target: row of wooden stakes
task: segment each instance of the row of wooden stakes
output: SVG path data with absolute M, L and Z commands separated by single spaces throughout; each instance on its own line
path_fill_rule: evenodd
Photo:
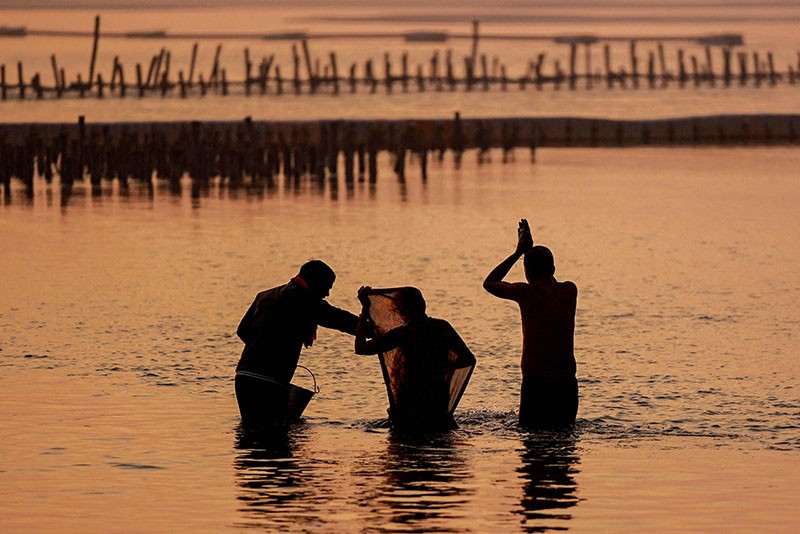
M 412 72 L 407 51 L 401 55 L 399 71 L 395 70 L 390 53 L 384 54 L 381 75 L 377 64 L 371 59 L 365 61 L 359 74 L 359 64 L 352 63 L 346 73 L 340 71 L 336 53 L 331 51 L 324 66 L 320 58 L 312 59 L 307 38 L 292 46 L 292 76 L 287 78 L 272 53 L 255 62 L 248 47 L 244 49 L 244 72 L 241 80 L 229 80 L 228 70 L 220 64 L 222 45 L 217 45 L 211 69 L 205 77 L 197 67 L 198 43 L 194 44 L 187 70 L 173 68 L 170 51 L 163 48 L 144 65 L 137 63 L 135 67 L 135 82 L 131 82 L 118 56 L 114 57 L 110 77 L 95 72 L 100 34 L 97 16 L 88 77 L 77 74 L 75 80 L 68 82 L 65 69 L 59 66 L 55 53 L 51 55 L 52 83 L 48 85 L 38 71 L 28 81 L 21 60 L 16 63 L 16 82 L 12 82 L 5 64 L 0 65 L 0 99 L 54 96 L 58 98 L 68 95 L 103 97 L 112 93 L 124 98 L 132 90 L 138 96 L 177 94 L 184 98 L 193 95 L 203 96 L 210 92 L 227 96 L 235 88 L 245 94 L 315 93 L 323 90 L 337 94 L 346 86 L 353 93 L 362 85 L 374 92 L 383 87 L 390 93 L 397 83 L 405 91 L 415 84 L 418 90 L 464 90 L 518 87 L 522 90 L 529 86 L 540 88 L 545 85 L 575 89 L 580 85 L 591 88 L 596 84 L 606 84 L 609 88 L 646 85 L 651 87 L 675 83 L 682 87 L 691 84 L 776 84 L 780 82 L 796 83 L 800 78 L 800 52 L 796 65 L 788 64 L 785 71 L 778 70 L 772 53 L 747 52 L 727 46 L 721 47 L 721 68 L 717 68 L 711 45 L 706 45 L 700 57 L 678 48 L 674 67 L 668 66 L 663 43 L 647 53 L 646 63 L 640 59 L 636 40 L 629 41 L 628 66 L 613 66 L 611 44 L 603 44 L 603 68 L 595 69 L 592 65 L 592 42 L 570 41 L 568 61 L 554 60 L 546 66 L 547 53 L 540 53 L 526 64 L 523 74 L 515 77 L 508 74 L 507 67 L 496 56 L 490 60 L 485 54 L 478 54 L 476 34 L 470 54 L 463 57 L 461 72 L 459 72 L 451 50 L 432 52 L 427 68 L 418 63 Z M 584 48 L 583 71 L 579 73 L 580 46 Z
M 13 177 L 32 189 L 36 176 L 51 182 L 56 175 L 63 186 L 88 179 L 93 186 L 114 178 L 124 185 L 131 179 L 151 184 L 154 178 L 177 184 L 186 174 L 198 185 L 219 179 L 235 187 L 252 183 L 269 183 L 281 173 L 289 178 L 310 175 L 322 178 L 342 172 L 347 180 L 362 179 L 377 180 L 377 155 L 388 151 L 393 157 L 395 174 L 403 180 L 409 154 L 419 161 L 422 179 L 427 179 L 429 158 L 443 159 L 445 152 L 452 152 L 455 165 L 459 165 L 464 151 L 475 149 L 479 164 L 488 160 L 491 149 L 501 149 L 504 162 L 517 147 L 529 150 L 533 162 L 538 147 L 617 147 L 636 146 L 797 144 L 800 140 L 800 115 L 713 116 L 643 121 L 630 121 L 575 118 L 520 118 L 464 119 L 457 112 L 452 119 L 421 120 L 269 122 L 265 121 L 206 122 L 116 123 L 87 124 L 82 116 L 76 124 L 0 124 L 0 180 L 8 191 Z

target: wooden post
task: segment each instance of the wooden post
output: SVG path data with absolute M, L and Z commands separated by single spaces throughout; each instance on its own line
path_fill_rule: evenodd
M 198 43 L 194 43 L 193 45 L 191 58 L 189 71 L 187 83 L 189 88 L 191 88 L 193 84 L 195 68 L 198 49 Z
M 104 84 L 103 80 L 102 75 L 103 74 L 99 73 L 97 75 L 97 80 L 98 98 L 102 99 L 104 95 L 103 92 L 104 88 Z
M 489 88 L 489 76 L 487 63 L 487 59 L 485 54 L 481 55 L 482 74 L 482 78 L 483 88 L 486 92 Z
M 25 91 L 26 85 L 23 76 L 23 65 L 21 61 L 18 61 L 17 65 L 18 69 L 18 76 L 19 98 L 24 100 L 25 95 Z
M 746 83 L 748 75 L 747 68 L 747 55 L 743 52 L 738 53 L 740 73 L 740 84 L 744 85 Z
M 249 48 L 245 46 L 244 53 L 244 73 L 245 95 L 250 96 L 250 91 L 251 77 L 252 63 L 250 57 Z
M 584 64 L 585 74 L 586 88 L 591 89 L 593 84 L 592 81 L 592 75 L 591 52 L 591 45 L 587 42 L 584 46 Z
M 476 19 L 472 19 L 472 46 L 471 53 L 470 57 L 472 61 L 472 65 L 475 65 L 477 58 L 477 54 L 479 39 L 479 21 Z
M 724 71 L 723 75 L 726 86 L 730 85 L 731 79 L 731 49 L 728 47 L 723 48 Z
M 542 76 L 542 68 L 545 55 L 544 53 L 540 53 L 537 57 L 534 70 L 535 70 L 535 81 L 537 89 L 541 89 L 543 81 Z
M 171 52 L 166 51 L 165 56 L 165 63 L 163 72 L 162 77 L 162 83 L 169 89 L 169 78 L 171 63 Z
M 6 100 L 7 96 L 6 73 L 6 68 L 4 63 L 0 67 L 0 95 L 2 100 Z
M 144 86 L 142 77 L 142 73 L 141 64 L 137 63 L 136 66 L 137 82 L 138 94 L 140 98 L 144 96 Z
M 762 76 L 761 72 L 761 68 L 759 56 L 758 52 L 753 52 L 754 76 L 756 83 L 759 84 Z
M 393 77 L 391 71 L 391 64 L 390 57 L 389 53 L 385 53 L 384 56 L 385 83 L 387 92 L 391 92 L 393 80 Z
M 310 85 L 312 93 L 316 91 L 317 81 L 312 70 L 312 66 L 310 54 L 307 39 L 303 38 L 302 41 L 303 52 L 306 65 L 308 78 Z
M 631 71 L 631 75 L 634 87 L 638 87 L 638 80 L 639 76 L 638 69 L 638 60 L 636 52 L 636 40 L 631 40 L 630 45 L 630 53 Z
M 425 89 L 425 82 L 422 64 L 418 64 L 417 67 L 416 79 L 418 91 L 423 93 Z
M 574 90 L 576 85 L 576 66 L 577 44 L 573 41 L 570 45 L 569 73 L 569 85 L 571 90 Z
M 119 57 L 115 55 L 112 67 L 112 75 L 111 79 L 109 83 L 109 91 L 113 93 L 116 87 L 116 80 L 118 73 L 118 69 Z
M 452 51 L 447 49 L 446 58 L 446 73 L 447 81 L 451 91 L 454 90 L 456 82 L 455 81 L 452 62 Z
M 692 55 L 691 57 L 692 73 L 695 85 L 699 85 L 700 81 L 700 75 L 698 67 L 698 62 L 696 56 Z
M 95 20 L 93 46 L 90 65 L 88 80 L 88 89 L 91 90 L 95 67 L 98 45 L 99 39 L 100 19 L 99 15 L 95 17 Z
M 120 92 L 119 90 L 120 97 L 124 98 L 125 96 L 126 90 L 126 86 L 124 76 L 124 72 L 123 68 L 121 64 L 118 64 L 119 74 L 119 82 Z
M 299 94 L 301 86 L 299 70 L 300 70 L 300 60 L 296 45 L 294 43 L 292 46 L 293 62 L 293 82 L 296 95 Z
M 226 71 L 223 67 L 223 69 L 221 69 L 221 75 L 222 81 L 221 79 L 222 87 L 222 95 L 227 97 L 228 93 L 228 84 L 226 75 Z
M 684 51 L 682 48 L 678 50 L 678 75 L 679 83 L 682 87 L 684 85 L 688 78 L 685 66 L 684 59 Z
M 774 67 L 774 60 L 772 52 L 768 52 L 768 65 L 769 71 L 770 81 L 772 85 L 776 84 L 778 77 Z
M 33 78 L 31 82 L 31 86 L 36 94 L 37 99 L 43 99 L 43 89 L 41 85 L 41 80 L 40 75 L 38 72 Z
M 705 49 L 707 68 L 707 73 L 708 79 L 711 85 L 714 85 L 716 76 L 714 71 L 711 52 L 710 47 L 706 44 Z
M 146 80 L 143 80 L 143 87 L 150 87 L 155 72 L 156 64 L 158 60 L 158 56 L 156 55 L 151 58 Z
M 208 84 L 216 87 L 218 83 L 219 72 L 220 66 L 219 62 L 221 53 L 222 46 L 223 45 L 219 44 L 216 49 L 214 58 L 212 66 L 212 70 L 208 80 Z
M 181 69 L 178 74 L 178 78 L 180 89 L 180 97 L 185 99 L 187 95 L 186 86 L 183 75 L 183 71 Z
M 339 94 L 339 80 L 337 64 L 336 56 L 335 52 L 330 52 L 330 57 L 332 72 L 332 79 L 334 86 L 334 94 Z
M 154 70 L 154 74 L 151 83 L 152 88 L 156 88 L 161 82 L 161 69 L 165 59 L 166 50 L 162 47 L 158 56 L 157 56 L 155 69 Z
M 403 90 L 407 92 L 408 86 L 409 75 L 408 72 L 408 53 L 404 52 L 401 57 L 402 73 L 402 80 Z
M 604 63 L 606 74 L 607 84 L 610 89 L 613 84 L 613 76 L 611 66 L 611 62 L 610 45 L 605 43 L 604 48 Z
M 668 71 L 666 66 L 666 62 L 664 48 L 662 43 L 658 43 L 658 51 L 660 67 L 663 79 L 666 83 L 671 77 Z
M 431 58 L 430 63 L 430 80 L 436 84 L 437 90 L 441 90 L 442 86 L 441 79 L 439 73 L 439 55 L 438 51 L 435 51 Z
M 357 80 L 356 77 L 356 69 L 357 67 L 355 63 L 352 63 L 349 72 L 349 81 L 351 93 L 355 93 L 356 91 Z
M 51 65 L 53 70 L 54 80 L 54 86 L 56 93 L 57 98 L 61 98 L 62 94 L 59 73 L 57 62 L 55 54 L 51 54 Z

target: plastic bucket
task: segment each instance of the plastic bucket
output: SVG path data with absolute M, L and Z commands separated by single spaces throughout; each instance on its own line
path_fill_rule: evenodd
M 293 384 L 289 384 L 288 389 L 288 396 L 287 419 L 290 421 L 300 419 L 305 409 L 313 396 L 319 392 L 314 374 L 306 367 L 297 365 L 309 373 L 314 381 L 313 390 L 309 390 Z

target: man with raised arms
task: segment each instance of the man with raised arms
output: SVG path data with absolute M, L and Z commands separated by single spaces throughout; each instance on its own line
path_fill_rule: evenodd
M 534 246 L 532 235 L 527 222 L 524 218 L 519 224 L 517 246 L 513 253 L 493 269 L 485 279 L 483 287 L 494 296 L 516 302 L 520 309 L 523 337 L 523 345 L 521 362 L 522 380 L 519 417 L 520 424 L 529 427 L 560 427 L 574 424 L 578 406 L 578 389 L 574 351 L 574 334 L 577 294 L 577 286 L 570 281 L 560 282 L 553 277 L 555 270 L 553 253 L 545 246 Z M 510 283 L 503 280 L 517 261 L 524 256 L 525 282 Z

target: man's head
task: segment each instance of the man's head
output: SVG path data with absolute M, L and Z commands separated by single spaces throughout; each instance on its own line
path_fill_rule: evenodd
M 308 285 L 313 294 L 320 298 L 324 298 L 328 296 L 336 278 L 334 271 L 326 264 L 320 260 L 311 260 L 301 266 L 298 276 Z
M 525 253 L 524 260 L 524 268 L 526 277 L 528 281 L 532 281 L 536 279 L 547 278 L 551 277 L 555 271 L 554 258 L 552 252 L 547 248 L 538 244 Z
M 406 287 L 399 295 L 400 299 L 397 306 L 399 311 L 408 319 L 418 319 L 425 316 L 426 308 L 426 303 L 420 290 L 413 287 Z

